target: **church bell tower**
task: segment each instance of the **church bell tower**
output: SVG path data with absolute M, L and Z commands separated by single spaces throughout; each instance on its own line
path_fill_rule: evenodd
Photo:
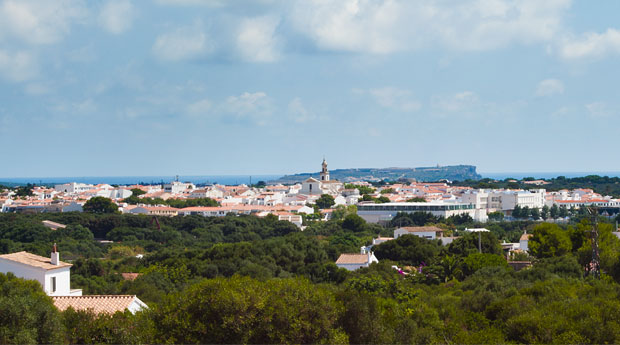
M 330 179 L 330 177 L 329 172 L 327 168 L 327 164 L 325 159 L 324 157 L 322 164 L 322 169 L 320 175 L 320 180 L 323 181 L 329 181 Z

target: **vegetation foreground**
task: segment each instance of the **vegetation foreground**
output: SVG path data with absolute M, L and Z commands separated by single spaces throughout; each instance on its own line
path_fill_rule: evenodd
M 334 261 L 342 252 L 356 252 L 378 235 L 390 235 L 394 228 L 367 224 L 351 210 L 342 210 L 330 222 L 314 222 L 302 233 L 294 225 L 271 218 L 229 216 L 218 218 L 189 217 L 160 218 L 160 230 L 150 217 L 79 213 L 35 215 L 0 214 L 0 254 L 23 250 L 47 256 L 53 242 L 57 242 L 64 260 L 73 260 L 72 286 L 84 289 L 84 294 L 137 294 L 150 308 L 134 315 L 128 312 L 109 315 L 70 310 L 59 313 L 38 283 L 0 273 L 0 343 L 339 343 L 620 343 L 620 240 L 612 233 L 613 225 L 601 218 L 600 239 L 602 276 L 599 280 L 585 274 L 591 255 L 588 220 L 575 217 L 569 225 L 527 221 L 486 223 L 491 232 L 482 235 L 482 253 L 478 253 L 478 236 L 468 233 L 449 245 L 408 235 L 372 248 L 381 262 L 351 273 L 335 266 Z M 499 240 L 515 241 L 525 229 L 534 234 L 530 241 L 530 254 L 515 259 L 533 259 L 533 267 L 515 273 L 503 257 Z M 465 227 L 481 226 L 466 219 L 436 219 L 423 214 L 399 216 L 413 226 L 434 223 L 455 234 Z M 66 224 L 67 228 L 53 231 L 40 225 L 43 218 Z M 119 273 L 141 273 L 136 280 L 123 280 Z M 405 269 L 406 274 L 392 268 L 393 264 Z M 95 238 L 115 242 L 105 244 Z

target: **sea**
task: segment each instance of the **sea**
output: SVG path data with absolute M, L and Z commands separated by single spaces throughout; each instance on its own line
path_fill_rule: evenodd
M 154 184 L 167 183 L 176 180 L 177 176 L 102 176 L 100 177 L 18 177 L 4 178 L 0 177 L 0 184 L 19 185 L 30 183 L 38 185 L 51 185 L 72 182 L 91 184 L 129 185 L 140 184 Z M 235 185 L 256 183 L 260 181 L 268 182 L 279 179 L 283 175 L 211 175 L 199 176 L 179 175 L 178 180 L 182 182 L 191 182 L 198 185 L 223 184 L 224 185 Z M 510 172 L 478 173 L 484 178 L 489 178 L 501 180 L 508 178 L 522 179 L 526 177 L 543 178 L 547 179 L 562 176 L 569 178 L 591 175 L 607 176 L 612 177 L 620 177 L 620 171 L 614 172 Z
M 563 176 L 569 178 L 582 177 L 590 175 L 595 175 L 613 177 L 620 177 L 620 171 L 613 172 L 502 172 L 490 173 L 478 172 L 484 178 L 490 178 L 498 180 L 503 180 L 507 178 L 521 179 L 528 177 L 533 177 L 536 179 L 547 179 L 554 178 L 559 176 Z
M 176 180 L 177 176 L 117 176 L 107 177 L 104 176 L 100 177 L 39 177 L 17 178 L 4 178 L 0 177 L 0 183 L 18 184 L 20 185 L 30 183 L 40 185 L 48 185 L 61 184 L 71 182 L 90 184 L 132 185 L 137 184 L 154 184 L 167 183 Z M 279 178 L 283 175 L 218 175 L 196 176 L 189 176 L 179 175 L 178 180 L 182 182 L 190 182 L 201 185 L 217 184 L 228 185 L 235 185 L 257 183 L 260 181 L 271 181 Z

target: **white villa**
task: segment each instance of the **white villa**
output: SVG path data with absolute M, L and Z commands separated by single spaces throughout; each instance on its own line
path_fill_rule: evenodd
M 0 255 L 0 273 L 12 273 L 16 276 L 21 278 L 38 281 L 42 286 L 46 294 L 52 297 L 55 307 L 62 311 L 70 307 L 76 310 L 92 310 L 96 313 L 113 313 L 127 309 L 132 313 L 149 307 L 135 295 L 94 295 L 82 296 L 82 289 L 70 289 L 70 267 L 73 265 L 59 260 L 59 253 L 54 245 L 50 258 L 44 257 L 23 251 L 9 254 Z
M 51 254 L 51 259 L 23 251 L 9 254 L 0 255 L 0 272 L 5 273 L 12 272 L 15 276 L 27 279 L 36 280 L 42 285 L 44 291 L 50 296 L 82 296 L 82 289 L 70 289 L 70 270 L 71 264 L 59 260 L 59 253 L 54 249 Z
M 439 238 L 441 238 L 444 230 L 435 226 L 419 226 L 417 227 L 402 227 L 394 230 L 394 238 L 396 239 L 403 235 L 409 234 L 424 238 L 433 240 Z
M 375 256 L 373 252 L 366 250 L 366 247 L 362 247 L 360 254 L 341 254 L 337 260 L 335 264 L 340 268 L 344 268 L 350 271 L 353 271 L 363 267 L 367 267 L 371 265 L 370 264 L 379 262 Z

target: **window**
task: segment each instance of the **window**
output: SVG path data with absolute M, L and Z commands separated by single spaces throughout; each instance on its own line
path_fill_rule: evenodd
M 52 293 L 55 292 L 56 292 L 56 277 L 51 277 L 51 281 Z

